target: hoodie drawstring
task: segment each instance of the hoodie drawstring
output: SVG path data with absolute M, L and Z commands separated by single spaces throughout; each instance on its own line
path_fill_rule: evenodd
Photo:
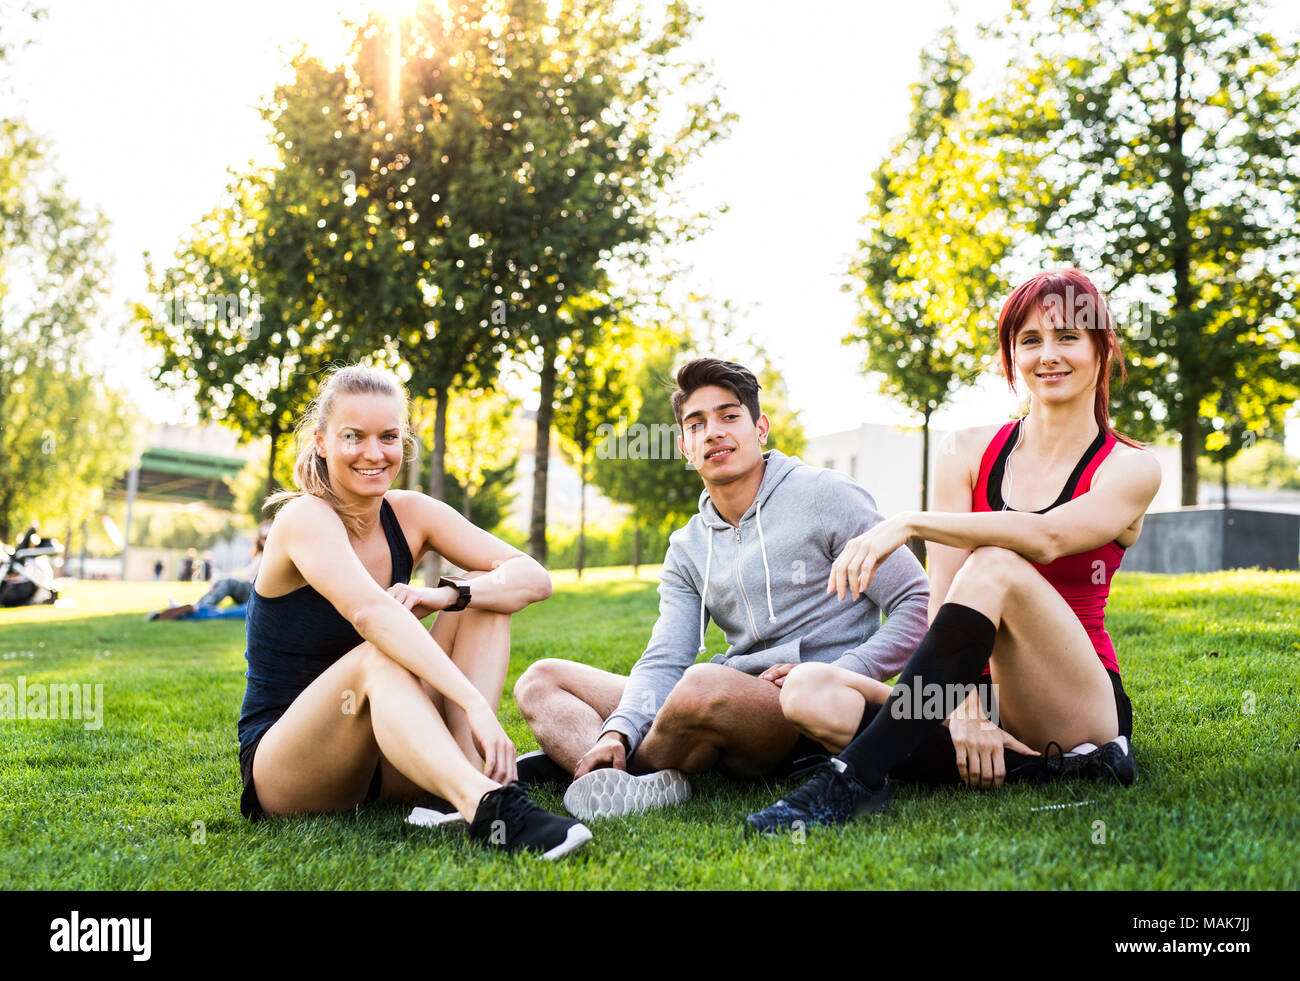
M 757 503 L 756 519 L 765 574 L 766 593 L 769 610 L 768 623 L 776 622 L 772 600 L 770 573 L 765 547 L 761 518 L 762 499 Z
M 713 532 L 710 528 L 708 532 L 708 546 L 705 569 L 703 590 L 701 600 L 701 605 L 698 654 L 703 655 L 706 651 L 705 640 L 707 595 L 710 571 L 713 540 Z

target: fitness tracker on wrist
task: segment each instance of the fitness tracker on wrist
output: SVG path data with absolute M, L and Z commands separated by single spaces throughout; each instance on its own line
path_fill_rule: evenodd
M 464 610 L 469 604 L 471 599 L 471 589 L 466 581 L 447 577 L 441 577 L 438 582 L 437 587 L 451 586 L 458 590 L 458 598 L 455 604 L 445 608 L 444 612 L 456 612 Z

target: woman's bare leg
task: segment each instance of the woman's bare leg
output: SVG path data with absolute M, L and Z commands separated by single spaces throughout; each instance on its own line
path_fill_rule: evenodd
M 1040 752 L 1052 741 L 1067 749 L 1086 741 L 1101 745 L 1119 735 L 1113 688 L 1082 625 L 1063 598 L 1028 561 L 1006 549 L 978 548 L 961 568 L 945 600 L 977 610 L 998 626 L 991 658 L 991 673 L 997 689 L 998 725 Z M 809 663 L 797 666 L 786 677 L 781 696 L 785 716 L 804 733 L 838 754 L 853 740 L 868 700 L 882 704 L 890 688 L 833 666 Z
M 1051 741 L 1068 749 L 1085 741 L 1101 745 L 1118 736 L 1118 721 L 1113 687 L 1082 624 L 1061 595 L 1026 559 L 1004 548 L 982 548 L 975 550 L 959 570 L 945 599 L 980 611 L 999 628 L 991 657 L 991 672 L 997 695 L 1001 727 L 1034 749 L 1043 752 Z
M 470 821 L 482 796 L 499 786 L 468 761 L 418 678 L 367 642 L 340 658 L 306 688 L 261 740 L 254 758 L 253 775 L 258 799 L 267 815 L 347 811 L 363 800 L 381 755 L 413 785 L 446 798 Z
M 483 694 L 494 711 L 498 710 L 509 665 L 510 653 L 510 614 L 468 609 L 455 613 L 441 613 L 436 616 L 431 633 L 434 639 L 478 691 Z M 475 748 L 465 713 L 455 704 L 444 704 L 440 696 L 430 688 L 429 694 L 436 698 L 450 732 L 467 759 L 482 770 L 483 760 Z
M 868 700 L 882 705 L 890 692 L 889 686 L 845 669 L 822 663 L 808 662 L 796 666 L 785 676 L 780 693 L 780 705 L 785 718 L 803 734 L 820 743 L 834 754 L 844 749 L 855 736 Z

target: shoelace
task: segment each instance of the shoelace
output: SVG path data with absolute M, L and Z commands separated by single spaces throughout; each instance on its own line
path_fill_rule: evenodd
M 534 806 L 531 802 L 522 788 L 516 782 L 504 786 L 495 795 L 493 799 L 493 820 L 503 820 L 508 828 L 514 820 L 524 818 Z
M 806 764 L 792 773 L 791 778 L 795 780 L 811 777 L 808 782 L 783 798 L 787 804 L 794 805 L 806 810 L 819 803 L 822 795 L 828 792 L 842 799 L 850 797 L 851 793 L 846 777 L 832 764 L 829 756 L 821 755 L 802 758 L 795 764 Z
M 1065 771 L 1065 756 L 1062 746 L 1054 741 L 1049 741 L 1044 751 L 1043 762 L 1045 774 L 1049 777 L 1061 777 Z M 1052 753 L 1052 747 L 1057 749 L 1054 757 Z

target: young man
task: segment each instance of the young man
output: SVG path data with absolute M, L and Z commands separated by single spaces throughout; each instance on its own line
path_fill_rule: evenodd
M 737 775 L 754 776 L 788 771 L 794 760 L 826 750 L 800 734 L 783 715 L 780 695 L 784 677 L 795 663 L 822 662 L 836 672 L 882 680 L 898 672 L 927 630 L 927 577 L 911 553 L 900 549 L 883 564 L 868 590 L 856 601 L 841 601 L 825 591 L 832 563 L 850 540 L 882 520 L 869 493 L 845 475 L 809 466 L 776 450 L 763 451 L 771 423 L 759 408 L 757 378 L 741 365 L 710 358 L 692 361 L 679 370 L 672 404 L 682 432 L 677 445 L 704 481 L 698 515 L 671 536 L 659 586 L 660 613 L 648 646 L 628 678 L 568 660 L 545 659 L 532 664 L 515 686 L 515 698 L 546 756 L 520 758 L 521 780 L 549 769 L 555 777 L 575 777 L 564 797 L 567 809 L 583 818 L 626 814 L 687 799 L 691 791 L 683 775 L 719 766 Z M 722 628 L 729 645 L 727 653 L 697 665 L 709 618 Z

